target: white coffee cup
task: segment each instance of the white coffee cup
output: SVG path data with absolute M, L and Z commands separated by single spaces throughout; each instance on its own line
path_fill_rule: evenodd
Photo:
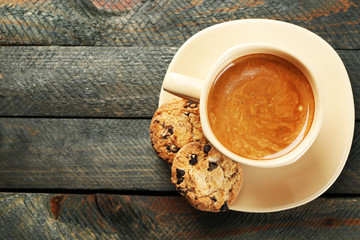
M 244 44 L 233 47 L 224 53 L 212 66 L 205 79 L 199 79 L 179 73 L 169 72 L 165 77 L 163 85 L 164 90 L 181 97 L 195 101 L 200 101 L 200 116 L 203 131 L 206 137 L 213 146 L 223 154 L 233 160 L 250 166 L 259 167 L 278 167 L 287 165 L 293 163 L 301 157 L 310 147 L 315 140 L 321 128 L 325 105 L 322 81 L 320 77 L 313 68 L 305 61 L 297 56 L 291 51 L 278 46 L 259 42 L 255 43 Z M 238 155 L 226 148 L 217 138 L 213 132 L 210 125 L 207 111 L 208 97 L 212 84 L 220 72 L 230 63 L 239 57 L 257 53 L 271 54 L 282 58 L 290 62 L 300 69 L 309 81 L 314 95 L 315 105 L 315 111 L 313 121 L 309 131 L 303 140 L 292 150 L 286 154 L 278 157 L 267 160 L 259 160 L 247 158 Z

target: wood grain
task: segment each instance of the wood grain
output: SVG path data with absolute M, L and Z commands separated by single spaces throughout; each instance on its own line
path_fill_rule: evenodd
M 358 51 L 338 51 L 338 53 L 344 64 L 347 70 L 350 80 L 352 86 L 352 90 L 354 99 L 355 109 L 355 118 L 356 120 L 360 120 L 360 50 L 356 50 Z
M 191 1 L 169 0 L 152 1 L 98 0 L 47 0 L 28 1 L 18 0 L 2 0 L 0 4 L 0 44 L 41 45 L 126 46 L 180 46 L 191 36 L 201 30 L 212 25 L 236 19 L 263 18 L 276 19 L 293 23 L 306 28 L 318 34 L 331 44 L 336 49 L 360 49 L 359 13 L 360 5 L 358 0 L 344 0 L 297 1 L 289 0 L 285 1 L 269 0 L 258 1 L 250 0 L 234 1 L 203 1 L 197 0 Z
M 1 158 L 0 179 L 0 188 L 27 188 L 34 189 L 38 188 L 53 189 L 98 189 L 129 190 L 174 190 L 169 177 L 170 172 L 167 163 L 158 159 L 151 146 L 149 136 L 149 128 L 150 120 L 93 119 L 25 119 L 8 118 L 0 120 L 0 154 Z
M 317 1 L 273 0 L 188 1 L 172 0 L 145 1 L 139 0 L 0 0 L 0 239 L 241 239 L 357 239 L 360 234 L 360 100 L 360 0 L 321 0 Z M 149 140 L 149 123 L 157 105 L 162 81 L 169 63 L 180 46 L 195 33 L 212 25 L 232 20 L 251 18 L 269 18 L 297 24 L 319 35 L 338 51 L 349 73 L 354 95 L 356 118 L 354 140 L 346 166 L 333 186 L 319 198 L 303 206 L 283 212 L 257 214 L 236 212 L 212 213 L 197 211 L 178 195 L 170 181 L 169 166 L 155 155 Z M 19 192 L 49 192 L 61 194 Z
M 14 194 L 2 193 L 0 197 L 0 222 L 5 223 L 0 225 L 0 230 L 4 239 L 23 239 L 29 236 L 39 239 L 176 239 L 232 239 L 236 238 L 255 239 L 272 239 L 276 238 L 285 239 L 356 239 L 360 233 L 360 198 L 320 198 L 300 207 L 286 211 L 264 214 L 243 213 L 230 211 L 222 213 L 216 213 L 202 212 L 194 209 L 180 196 L 173 197 L 126 195 L 107 195 L 103 194 L 89 195 L 76 195 L 70 194 L 60 195 L 50 194 L 18 193 Z M 53 211 L 55 204 L 57 209 L 56 216 Z
M 46 47 L 1 46 L 0 51 L 0 116 L 73 117 L 130 117 L 151 118 L 157 107 L 161 85 L 168 66 L 178 48 L 174 47 Z M 356 111 L 356 119 L 360 119 L 360 67 L 360 51 L 354 50 L 339 50 L 338 52 L 348 71 L 353 88 Z
M 96 239 L 115 239 L 114 233 L 105 221 L 96 205 L 95 199 L 95 195 L 61 195 L 39 194 L 14 194 L 0 193 L 0 200 L 0 231 L 3 239 Z M 55 203 L 58 199 L 59 214 L 56 218 L 53 212 Z
M 168 65 L 177 49 L 160 47 L 155 48 L 129 47 L 22 47 L 3 47 L 0 50 L 0 116 L 51 116 L 84 117 L 151 117 L 156 109 L 162 81 Z
M 47 191 L 52 189 L 85 190 L 100 191 L 104 190 L 123 191 L 141 190 L 146 191 L 176 191 L 170 181 L 170 170 L 168 165 L 157 157 L 151 146 L 149 136 L 149 128 L 150 120 L 142 119 L 76 119 L 0 118 L 0 156 L 1 160 L 0 177 L 0 189 L 16 191 L 16 189 L 29 190 L 43 189 Z M 360 123 L 357 123 L 352 148 L 346 165 L 339 179 L 327 193 L 360 194 L 360 188 L 360 137 Z

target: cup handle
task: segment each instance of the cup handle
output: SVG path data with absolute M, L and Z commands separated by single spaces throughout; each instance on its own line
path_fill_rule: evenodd
M 172 72 L 167 74 L 164 80 L 163 84 L 163 88 L 164 90 L 182 98 L 184 98 L 192 101 L 199 102 L 200 98 L 200 94 L 202 86 L 204 80 L 199 79 L 195 78 L 185 75 L 177 73 Z

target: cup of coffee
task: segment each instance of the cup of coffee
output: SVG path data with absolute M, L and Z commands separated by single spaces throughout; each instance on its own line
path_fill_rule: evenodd
M 191 100 L 200 102 L 200 118 L 204 134 L 212 145 L 225 155 L 233 160 L 250 166 L 261 167 L 279 167 L 293 163 L 301 157 L 310 147 L 316 138 L 321 127 L 324 109 L 324 95 L 320 77 L 310 64 L 299 57 L 293 52 L 280 46 L 264 43 L 250 43 L 233 47 L 224 53 L 211 67 L 205 79 L 199 79 L 179 73 L 167 73 L 163 85 L 164 90 L 181 97 Z

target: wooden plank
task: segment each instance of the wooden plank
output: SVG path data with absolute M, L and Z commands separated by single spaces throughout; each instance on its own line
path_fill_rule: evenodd
M 163 78 L 174 53 L 178 49 L 160 47 L 154 48 L 128 47 L 15 47 L 2 47 L 0 49 L 0 116 L 38 116 L 95 117 L 151 117 L 157 108 L 159 95 Z
M 124 191 L 129 190 L 158 191 L 176 191 L 170 181 L 170 169 L 168 165 L 157 157 L 152 149 L 149 137 L 149 128 L 150 120 L 142 119 L 66 119 L 0 118 L 0 189 L 13 191 L 42 189 L 49 190 L 53 189 L 102 190 Z M 360 137 L 360 123 L 357 122 L 352 149 L 346 165 L 338 181 L 327 193 L 360 194 L 360 188 Z
M 353 182 L 359 185 L 360 179 L 360 167 L 359 163 L 360 155 L 360 122 L 356 122 L 355 127 L 354 136 L 350 152 L 346 163 L 342 172 L 332 186 L 328 189 L 326 193 L 336 194 L 340 193 L 353 194 L 360 194 L 360 188 L 356 187 L 354 188 L 352 184 L 348 185 L 349 181 Z
M 359 49 L 360 43 L 360 35 L 358 14 L 360 5 L 358 0 L 341 1 L 337 0 L 276 1 L 271 0 L 255 1 L 251 0 L 235 1 L 190 1 L 170 0 L 151 1 L 127 0 L 80 0 L 76 1 L 68 0 L 40 0 L 34 1 L 12 0 L 2 0 L 0 4 L 0 44 L 41 45 L 56 45 L 141 46 L 179 46 L 195 33 L 209 26 L 231 20 L 253 18 L 263 18 L 276 19 L 296 24 L 317 33 L 337 49 Z
M 263 214 L 244 213 L 231 211 L 220 213 L 201 212 L 192 208 L 182 197 L 122 195 L 106 195 L 102 194 L 90 195 L 64 195 L 24 193 L 18 193 L 14 194 L 2 193 L 0 197 L 0 230 L 4 239 L 23 239 L 29 236 L 38 239 L 175 239 L 232 239 L 236 238 L 255 239 L 272 239 L 276 238 L 297 239 L 356 239 L 360 233 L 360 198 L 320 198 L 300 207 L 286 211 Z
M 0 179 L 0 188 L 20 188 L 71 189 L 156 190 L 174 190 L 170 180 L 170 169 L 166 163 L 157 158 L 150 144 L 149 133 L 150 120 L 91 119 L 22 119 L 6 118 L 0 120 L 0 156 L 1 160 Z
M 344 64 L 347 70 L 350 80 L 352 86 L 352 90 L 354 99 L 355 109 L 355 118 L 356 120 L 360 120 L 360 50 L 356 50 L 358 51 L 338 51 L 338 53 Z
M 0 231 L 3 239 L 37 239 L 115 239 L 115 233 L 109 225 L 105 221 L 96 205 L 95 199 L 95 195 L 65 195 L 61 196 L 48 194 L 20 194 L 22 193 L 14 194 L 0 193 Z
M 169 64 L 177 49 L 176 47 L 53 47 L 21 47 L 1 46 L 0 51 L 0 116 L 41 116 L 64 117 L 132 117 L 151 118 L 156 108 L 162 82 Z M 347 69 L 352 83 L 356 110 L 356 118 L 360 120 L 360 91 L 356 91 L 360 86 L 360 50 L 339 50 L 338 52 Z

